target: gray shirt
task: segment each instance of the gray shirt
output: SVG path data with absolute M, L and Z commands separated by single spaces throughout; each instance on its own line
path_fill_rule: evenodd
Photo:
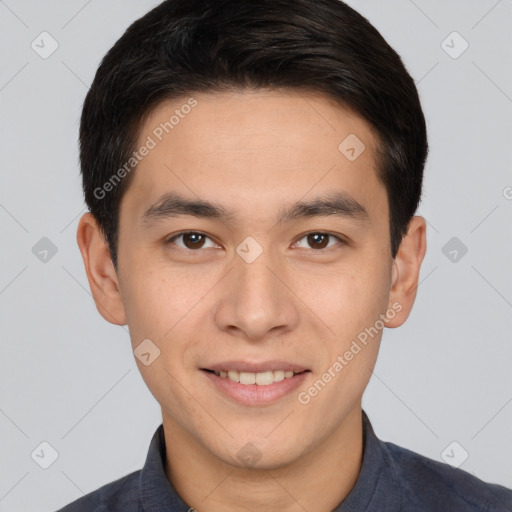
M 363 458 L 361 470 L 355 485 L 347 497 L 333 512 L 512 512 L 512 490 L 496 484 L 487 483 L 464 471 L 428 458 L 389 442 L 384 442 L 377 438 L 366 413 L 362 409 L 363 431 Z M 88 494 L 63 508 L 59 512 L 190 512 L 194 511 L 178 495 L 166 477 L 165 468 L 166 450 L 162 424 L 153 435 L 144 467 Z

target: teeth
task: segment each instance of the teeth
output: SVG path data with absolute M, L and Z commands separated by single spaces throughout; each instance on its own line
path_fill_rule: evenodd
M 285 377 L 285 372 L 282 370 L 278 370 L 273 372 L 274 380 L 274 382 L 278 382 L 282 381 Z
M 250 385 L 251 384 L 255 384 L 256 382 L 256 374 L 247 372 L 240 372 L 239 375 L 239 382 L 242 384 Z
M 240 372 L 235 370 L 225 371 L 222 370 L 213 372 L 222 378 L 227 378 L 234 382 L 246 385 L 256 384 L 263 386 L 272 384 L 275 382 L 279 382 L 287 378 L 292 378 L 295 372 L 282 370 L 268 371 L 256 373 L 246 372 Z
M 267 372 L 263 372 L 255 374 L 255 383 L 259 385 L 268 385 L 273 383 L 274 381 L 274 376 L 272 371 L 265 371 Z
M 238 371 L 228 371 L 228 378 L 233 381 L 235 382 L 239 382 L 240 380 Z

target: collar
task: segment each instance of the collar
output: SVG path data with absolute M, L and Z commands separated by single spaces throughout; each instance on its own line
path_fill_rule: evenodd
M 401 510 L 401 497 L 399 480 L 396 474 L 395 464 L 391 457 L 386 444 L 377 438 L 366 412 L 362 409 L 363 439 L 363 456 L 361 468 L 356 484 L 345 499 L 333 512 L 344 512 L 377 511 L 382 512 Z
M 363 456 L 361 470 L 355 485 L 347 497 L 333 512 L 357 512 L 364 510 L 394 511 L 400 509 L 400 486 L 394 470 L 394 464 L 384 442 L 380 441 L 376 436 L 367 414 L 362 409 L 363 439 Z M 165 472 L 166 450 L 162 423 L 153 435 L 145 464 L 140 474 L 139 483 L 139 494 L 140 510 L 144 512 L 159 512 L 163 511 L 176 512 L 188 512 L 192 510 L 180 498 L 168 480 Z

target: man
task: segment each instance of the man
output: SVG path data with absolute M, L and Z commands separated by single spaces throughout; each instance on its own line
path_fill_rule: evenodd
M 168 0 L 131 25 L 102 61 L 84 104 L 80 130 L 80 155 L 85 197 L 90 211 L 80 219 L 77 237 L 97 309 L 108 322 L 129 326 L 132 347 L 143 378 L 162 409 L 163 422 L 153 437 L 145 467 L 78 500 L 62 511 L 316 511 L 512 511 L 512 491 L 377 438 L 360 403 L 375 364 L 384 327 L 398 327 L 406 321 L 414 303 L 420 268 L 426 249 L 425 220 L 415 214 L 421 195 L 423 170 L 428 150 L 425 122 L 415 85 L 400 59 L 368 21 L 339 0 Z

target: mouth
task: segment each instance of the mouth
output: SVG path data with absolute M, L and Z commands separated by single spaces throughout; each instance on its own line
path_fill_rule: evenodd
M 228 379 L 235 383 L 239 383 L 243 385 L 251 385 L 266 386 L 283 381 L 283 380 L 292 378 L 296 375 L 311 371 L 309 370 L 304 370 L 298 371 L 278 369 L 276 370 L 269 370 L 261 372 L 251 372 L 235 370 L 221 370 L 201 369 L 223 379 Z
M 224 397 L 239 404 L 250 406 L 260 406 L 269 405 L 290 394 L 300 386 L 304 385 L 305 380 L 311 371 L 310 369 L 281 361 L 272 361 L 254 364 L 242 361 L 228 361 L 200 369 L 214 389 Z

